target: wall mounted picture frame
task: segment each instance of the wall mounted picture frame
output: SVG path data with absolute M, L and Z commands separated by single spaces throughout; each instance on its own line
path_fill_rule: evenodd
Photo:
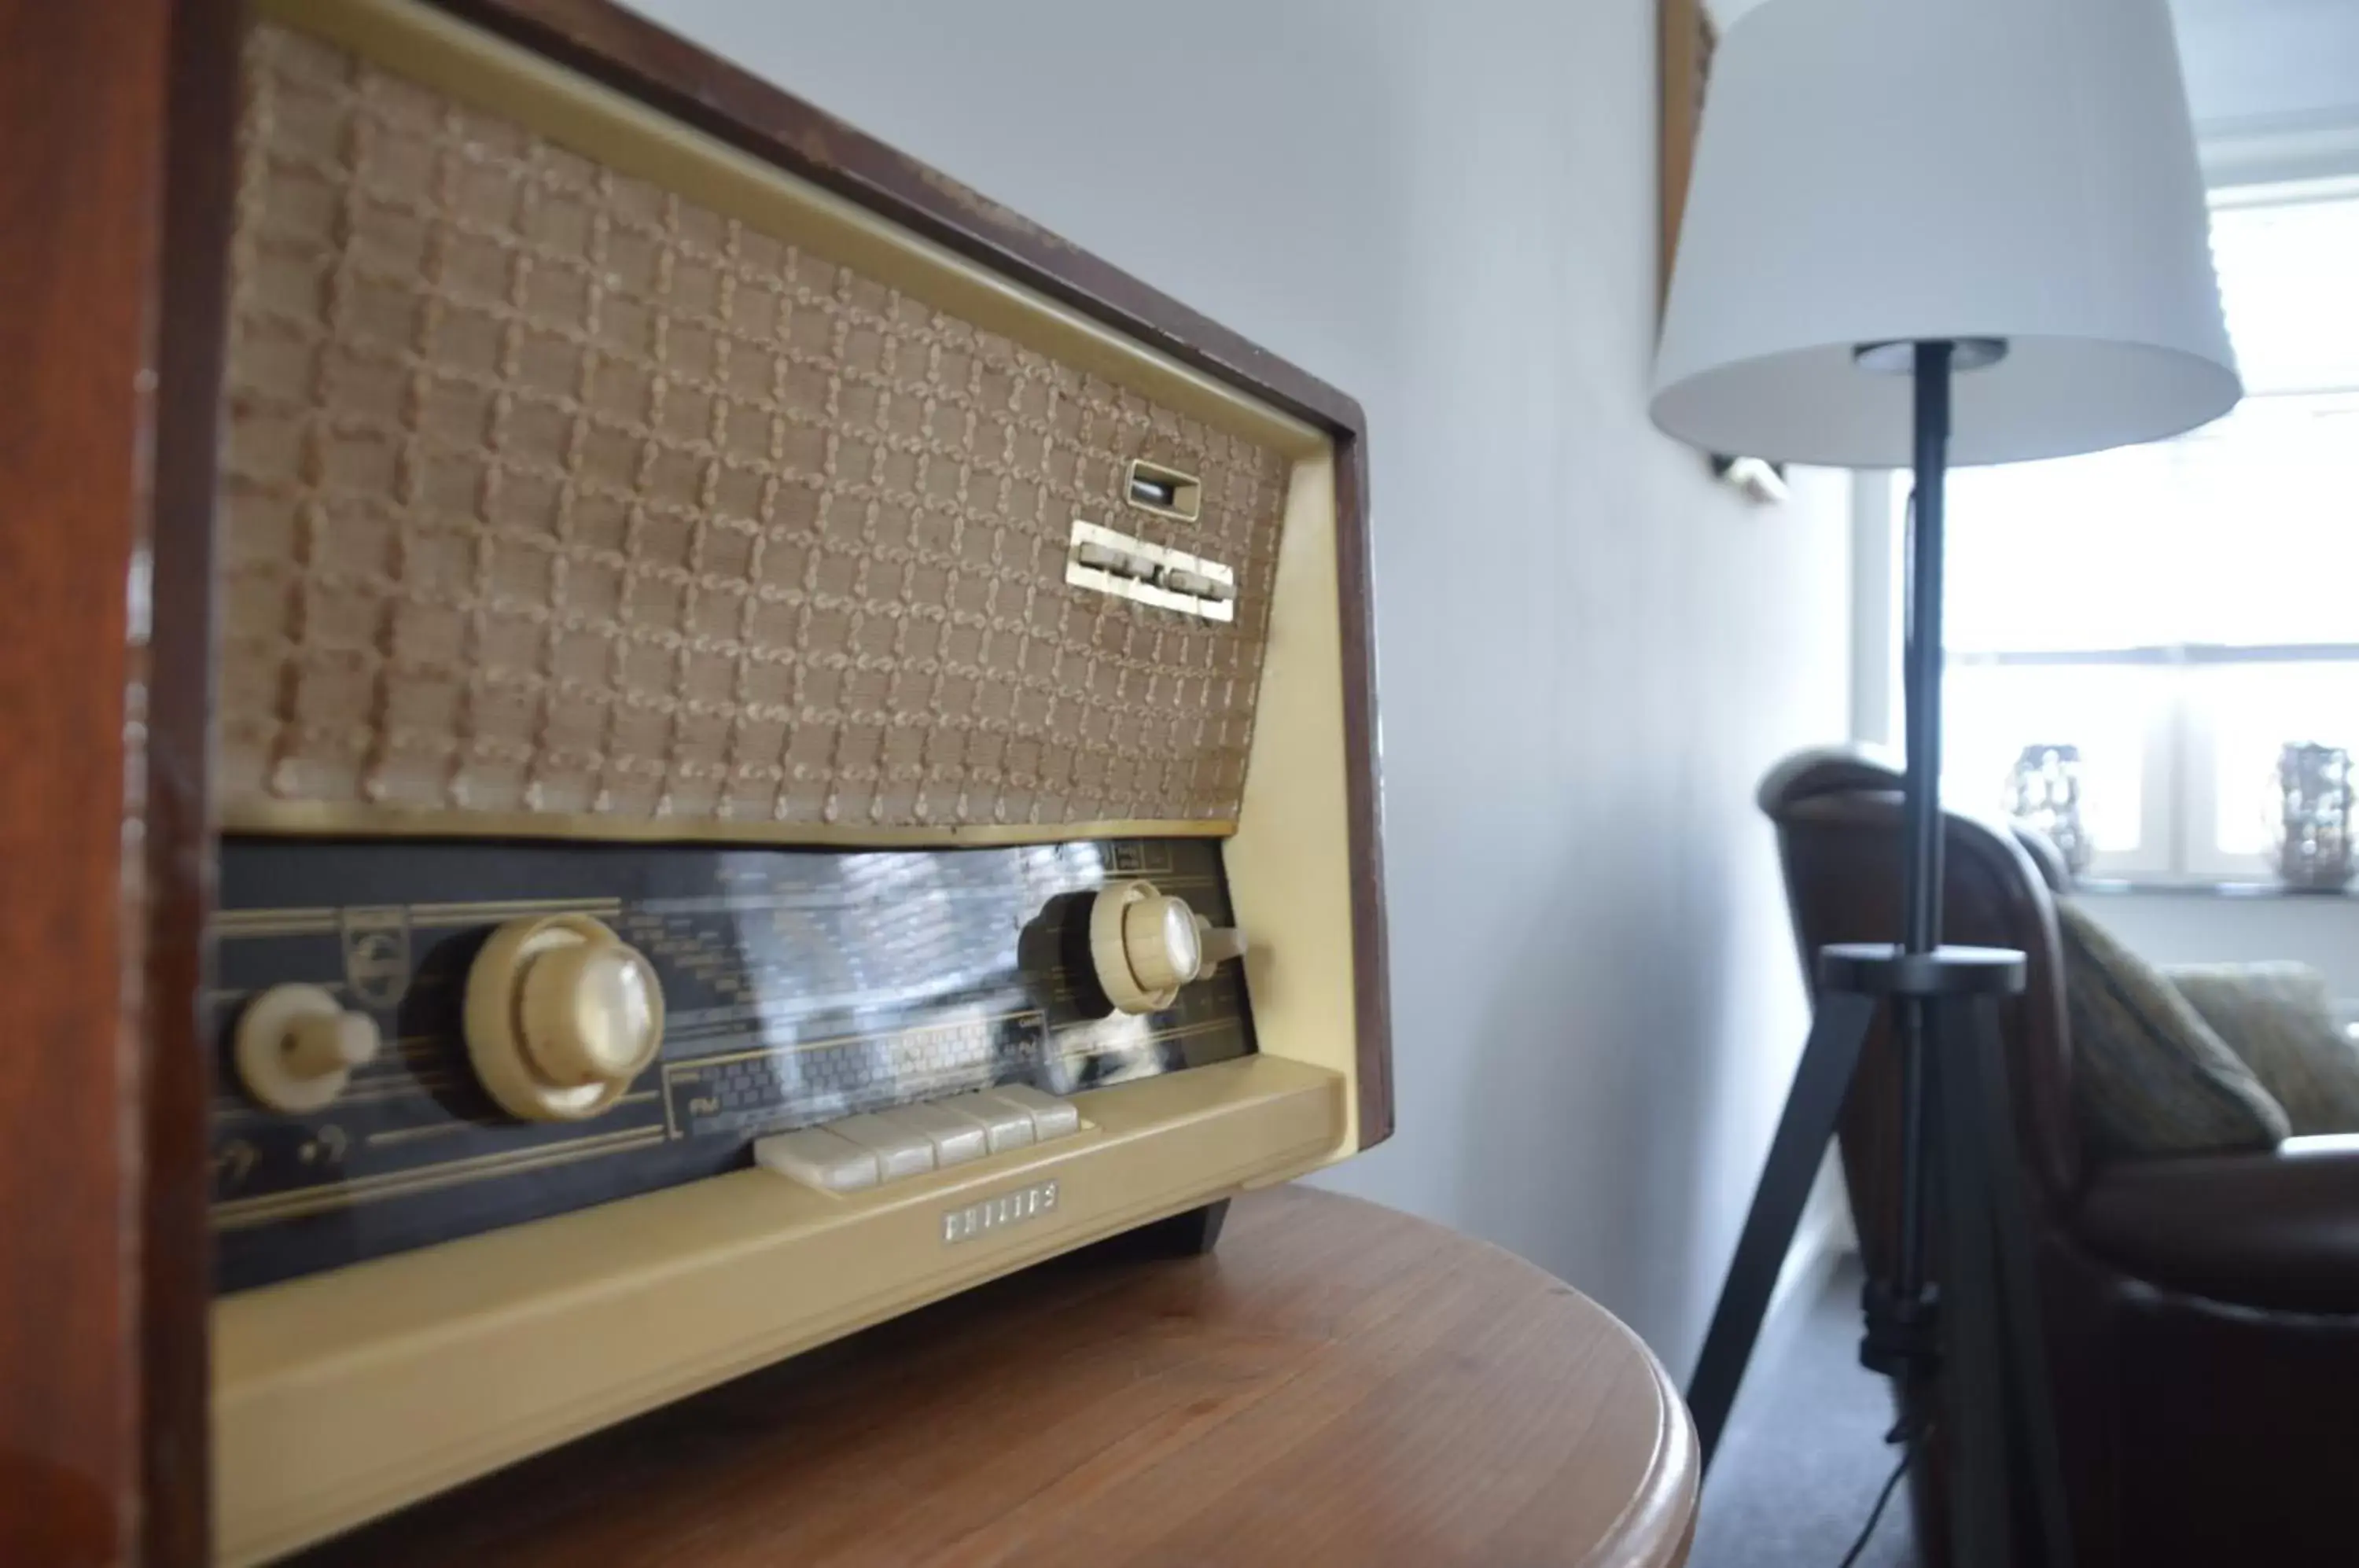
M 1703 0 L 1658 0 L 1658 183 L 1659 187 L 1658 312 L 1668 299 L 1712 59 L 1720 32 Z M 1783 503 L 1788 494 L 1784 465 L 1755 458 L 1712 453 L 1710 461 L 1714 476 L 1760 505 Z
M 1691 172 L 1712 58 L 1718 41 L 1718 29 L 1701 0 L 1658 0 L 1660 245 L 1658 255 L 1658 308 L 1668 295 Z

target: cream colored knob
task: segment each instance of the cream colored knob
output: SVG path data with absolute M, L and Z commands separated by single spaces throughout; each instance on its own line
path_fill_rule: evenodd
M 378 1027 L 368 1015 L 345 1008 L 331 993 L 315 985 L 288 985 L 269 988 L 250 1003 L 241 1017 L 234 1040 L 234 1055 L 240 1079 L 252 1096 L 270 1109 L 303 1115 L 324 1108 L 345 1089 L 353 1070 L 374 1059 L 381 1045 Z
M 1194 978 L 1200 980 L 1211 978 L 1220 964 L 1242 958 L 1248 949 L 1248 942 L 1240 929 L 1214 927 L 1205 917 L 1198 916 L 1199 945 L 1201 954 L 1201 964 Z
M 526 1044 L 534 1062 L 550 1081 L 571 1088 L 633 1078 L 651 1061 L 661 1038 L 655 1025 L 660 988 L 645 957 L 618 942 L 611 946 L 584 944 L 550 951 L 534 961 L 524 974 L 521 1004 Z
M 1143 988 L 1156 992 L 1169 991 L 1193 978 L 1201 963 L 1196 916 L 1182 898 L 1152 893 L 1128 904 L 1124 909 L 1123 942 L 1130 971 Z
M 1181 985 L 1195 978 L 1203 965 L 1198 919 L 1183 899 L 1162 894 L 1144 880 L 1110 883 L 1094 897 L 1091 920 L 1092 959 L 1101 987 L 1120 1011 L 1135 1014 L 1151 1013 L 1171 1006 Z
M 649 962 L 601 922 L 582 914 L 514 920 L 496 929 L 469 970 L 464 1025 L 470 1055 L 480 1081 L 504 1109 L 527 1121 L 586 1120 L 606 1110 L 656 1058 L 663 1038 L 664 1007 L 659 982 Z

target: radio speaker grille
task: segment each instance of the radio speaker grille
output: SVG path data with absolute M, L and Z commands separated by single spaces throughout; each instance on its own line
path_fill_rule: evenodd
M 219 694 L 222 790 L 234 822 L 289 803 L 364 826 L 371 816 L 548 816 L 553 827 L 674 822 L 682 829 L 914 828 L 1234 821 L 1243 785 L 1289 463 L 899 291 L 295 31 L 261 24 L 246 46 L 223 497 L 225 636 Z M 1158 540 L 1236 568 L 1238 618 L 1212 624 L 1064 584 L 1071 521 L 1119 518 L 1125 463 L 1140 456 L 1201 479 L 1201 517 L 1154 520 Z

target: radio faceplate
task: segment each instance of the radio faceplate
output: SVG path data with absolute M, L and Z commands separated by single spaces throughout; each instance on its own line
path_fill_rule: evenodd
M 1222 926 L 1232 917 L 1219 844 L 1190 839 L 909 852 L 380 841 L 232 840 L 223 845 L 211 1028 L 220 1056 L 212 1130 L 217 1290 L 237 1290 L 745 1167 L 756 1136 L 1000 1083 L 1024 1083 L 1059 1095 L 1233 1059 L 1256 1050 L 1241 969 L 1226 964 L 1152 1016 L 1109 1012 L 1087 956 L 1089 896 L 1112 880 L 1147 877 Z M 603 1111 L 583 1121 L 520 1121 L 500 1108 L 476 1077 L 463 1030 L 469 972 L 494 931 L 513 920 L 588 915 L 645 956 L 659 986 L 665 1018 L 660 1052 Z M 373 1021 L 385 1045 L 316 1113 L 271 1110 L 238 1086 L 235 1026 L 256 996 L 284 985 L 316 985 Z
M 246 5 L 47 8 L 38 44 L 2 59 L 17 164 L 0 310 L 24 331 L 8 454 L 20 614 L 0 652 L 16 742 L 0 758 L 12 1058 L 0 1081 L 0 1187 L 29 1223 L 1 1226 L 0 1448 L 60 1485 L 0 1486 L 0 1540 L 59 1542 L 49 1556 L 188 1565 L 269 1559 L 607 1423 L 1046 1257 L 1352 1156 L 1392 1131 L 1365 417 L 1353 399 L 1051 233 L 609 0 L 255 0 Z M 450 1052 L 401 1056 L 431 963 L 457 975 L 495 899 L 628 902 L 644 895 L 569 847 L 581 877 L 480 884 L 516 840 L 919 849 L 1212 835 L 1251 952 L 1252 1029 L 1158 1051 L 1249 1053 L 1071 1095 L 1088 1133 L 842 1196 L 748 1168 L 592 1203 L 595 1175 L 664 1181 L 657 1148 L 600 1152 L 588 1139 L 671 1135 L 651 1029 L 569 1043 L 621 1092 L 581 1125 L 494 1119 Z M 1143 548 L 1163 604 L 1067 582 L 1078 519 Z M 574 980 L 646 989 L 636 956 L 566 953 Z M 282 1060 L 266 1114 L 237 1086 L 263 1045 Z M 1054 467 L 1034 453 L 1031 396 L 1054 384 Z M 245 998 L 280 974 L 299 982 L 266 1029 Z M 239 835 L 369 837 L 384 850 L 265 845 Z M 594 204 L 606 238 L 564 260 L 569 226 Z M 1334 173 L 1310 159 L 1287 175 L 1314 204 Z M 670 278 L 648 283 L 644 243 L 673 237 Z M 594 317 L 556 309 L 572 288 L 603 291 Z M 749 408 L 780 443 L 747 457 Z M 464 1204 L 484 1232 L 438 1243 Z M 731 293 L 712 293 L 716 223 Z M 615 435 L 645 439 L 618 476 Z M 776 493 L 749 517 L 749 475 Z

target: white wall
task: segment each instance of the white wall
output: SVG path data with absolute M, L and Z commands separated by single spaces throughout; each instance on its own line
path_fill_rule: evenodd
M 649 13 L 1137 274 L 1362 398 L 1371 430 L 1400 1132 L 1331 1181 L 1494 1238 L 1570 1279 L 1625 1316 L 1679 1367 L 1691 1356 L 1808 1021 L 1769 834 L 1750 804 L 1758 774 L 1788 747 L 1846 730 L 1847 486 L 1832 475 L 1800 475 L 1794 504 L 1763 511 L 1708 482 L 1701 459 L 1654 434 L 1643 414 L 1655 313 L 1654 6 L 1650 0 L 1200 0 L 1185 7 L 1100 0 L 643 1 Z
M 2359 121 L 2359 8 L 2347 0 L 2172 0 L 2192 108 L 2205 131 L 2304 123 L 2349 125 Z

